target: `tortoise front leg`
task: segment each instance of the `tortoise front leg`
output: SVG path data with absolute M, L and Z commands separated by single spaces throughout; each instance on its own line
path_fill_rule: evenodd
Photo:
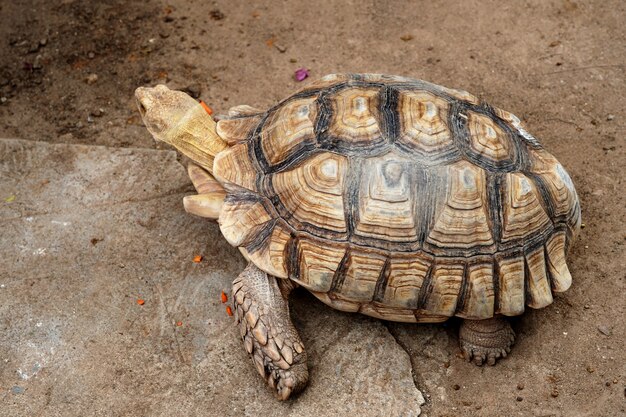
M 490 365 L 494 365 L 497 359 L 501 357 L 506 357 L 510 350 L 515 338 L 515 334 L 507 320 L 499 317 L 495 317 L 490 319 L 480 320 L 473 320 L 465 319 L 462 323 L 460 329 L 459 336 L 461 348 L 464 356 L 467 361 L 472 361 L 479 366 L 485 362 Z
M 290 319 L 287 297 L 293 287 L 287 279 L 280 287 L 278 281 L 284 281 L 268 275 L 251 263 L 234 281 L 232 292 L 237 319 L 245 349 L 250 355 L 258 371 L 276 393 L 279 400 L 286 400 L 289 396 L 302 390 L 308 381 L 307 357 L 301 340 Z

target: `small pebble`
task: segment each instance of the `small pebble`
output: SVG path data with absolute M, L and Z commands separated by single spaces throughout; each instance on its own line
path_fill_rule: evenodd
M 88 123 L 93 123 L 94 121 L 93 117 L 90 115 L 88 115 L 87 120 Z
M 410 34 L 405 34 L 400 37 L 401 40 L 407 42 L 405 41 L 409 41 L 413 39 L 413 36 Z
M 586 368 L 587 372 L 591 373 L 595 372 L 595 368 L 593 366 L 589 365 Z
M 217 9 L 212 9 L 209 14 L 212 20 L 217 20 L 215 21 L 221 20 L 225 18 L 225 16 L 221 11 Z
M 517 384 L 517 389 L 519 390 L 523 390 L 525 387 L 524 383 L 522 382 L 521 382 Z
M 456 390 L 460 390 L 461 386 L 460 388 L 460 385 L 456 384 L 454 386 L 453 384 L 453 389 Z
M 5 97 L 0 97 L 0 103 L 4 103 L 7 102 L 7 98 Z
M 611 382 L 610 381 L 606 381 L 605 384 L 605 386 L 609 387 L 610 385 L 611 387 Z
M 585 304 L 584 307 L 584 309 L 590 309 L 590 305 L 589 304 Z
M 599 331 L 606 336 L 610 336 L 611 335 L 611 331 L 608 327 L 603 325 L 600 325 L 597 327 L 598 331 Z
M 44 38 L 40 40 L 39 43 L 40 46 L 45 46 L 47 44 L 48 40 L 45 38 Z
M 561 44 L 561 42 L 557 40 L 553 41 L 549 44 L 549 47 L 555 47 Z
M 516 401 L 520 402 L 523 401 L 523 397 L 519 396 L 517 396 L 516 399 Z
M 286 47 L 280 44 L 276 43 L 274 43 L 274 47 L 281 53 L 285 53 L 287 49 Z
M 33 63 L 33 69 L 42 69 L 42 67 L 43 67 L 41 63 L 42 57 L 41 55 L 37 55 Z
M 290 58 L 289 62 L 292 63 L 296 63 L 297 61 L 298 60 L 294 58 Z
M 99 108 L 95 110 L 91 112 L 90 111 L 90 115 L 94 117 L 102 117 L 104 113 L 104 109 L 100 108 Z
M 88 54 L 88 58 L 90 59 L 94 59 L 95 57 L 95 53 L 91 51 Z
M 607 121 L 611 121 L 615 119 L 615 116 L 612 114 L 608 114 L 610 115 L 607 115 L 606 119 Z
M 13 394 L 22 394 L 24 392 L 24 388 L 19 386 L 13 386 L 11 390 Z
M 557 389 L 555 388 L 551 391 L 550 395 L 554 398 L 558 397 L 559 395 L 559 393 Z
M 85 80 L 88 85 L 91 85 L 97 82 L 98 80 L 98 75 L 94 73 L 92 73 L 87 76 Z

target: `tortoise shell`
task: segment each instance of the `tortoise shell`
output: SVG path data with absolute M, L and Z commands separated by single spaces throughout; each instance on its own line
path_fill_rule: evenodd
M 362 75 L 330 75 L 310 85 L 263 113 L 245 105 L 232 109 L 229 117 L 218 121 L 216 132 L 232 146 L 216 156 L 213 173 L 228 193 L 218 221 L 223 235 L 261 269 L 276 277 L 292 279 L 331 306 L 389 320 L 411 322 L 438 322 L 454 316 L 473 319 L 522 314 L 526 305 L 539 309 L 553 302 L 552 291 L 565 291 L 572 282 L 564 257 L 580 226 L 580 207 L 573 183 L 561 164 L 522 128 L 516 116 L 481 102 L 469 93 L 403 77 L 366 74 Z

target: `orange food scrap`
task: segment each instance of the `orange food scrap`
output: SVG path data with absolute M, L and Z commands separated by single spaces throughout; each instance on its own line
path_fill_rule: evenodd
M 274 44 L 276 40 L 276 38 L 274 37 L 271 38 L 266 40 L 266 42 L 265 42 L 268 47 L 272 47 Z
M 180 327 L 180 325 L 181 327 L 183 323 L 182 322 L 182 321 L 177 321 L 176 324 L 176 326 Z
M 143 305 L 145 304 L 145 300 L 141 299 L 137 299 L 137 301 L 136 301 L 138 305 Z
M 221 301 L 222 303 L 226 303 L 228 300 L 228 298 L 225 292 L 223 290 L 221 293 Z
M 205 110 L 209 115 L 211 115 L 213 114 L 213 110 L 205 103 L 206 102 L 200 101 L 200 103 Z
M 229 306 L 226 307 L 226 312 L 229 316 L 233 316 L 233 312 L 231 307 Z
M 200 255 L 196 255 L 195 257 L 194 255 L 193 262 L 196 263 L 200 263 L 202 260 L 202 256 Z

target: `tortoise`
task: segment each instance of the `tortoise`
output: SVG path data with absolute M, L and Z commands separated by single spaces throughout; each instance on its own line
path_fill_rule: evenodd
M 266 111 L 247 106 L 235 106 L 216 122 L 196 99 L 163 86 L 136 89 L 136 97 L 144 123 L 155 138 L 171 144 L 192 160 L 187 172 L 199 194 L 183 198 L 186 211 L 218 221 L 223 237 L 249 260 L 248 267 L 233 281 L 232 296 L 242 340 L 257 369 L 281 401 L 302 390 L 308 379 L 306 350 L 289 317 L 288 297 L 293 288 L 302 286 L 327 305 L 346 312 L 357 312 L 389 321 L 420 323 L 442 322 L 455 315 L 463 319 L 460 328 L 460 347 L 467 361 L 492 364 L 509 353 L 516 336 L 505 317 L 521 315 L 527 306 L 538 310 L 553 303 L 553 293 L 567 290 L 572 280 L 565 257 L 581 226 L 580 204 L 572 181 L 563 167 L 522 126 L 518 117 L 482 102 L 470 93 L 404 77 L 372 74 L 332 74 L 310 84 Z

